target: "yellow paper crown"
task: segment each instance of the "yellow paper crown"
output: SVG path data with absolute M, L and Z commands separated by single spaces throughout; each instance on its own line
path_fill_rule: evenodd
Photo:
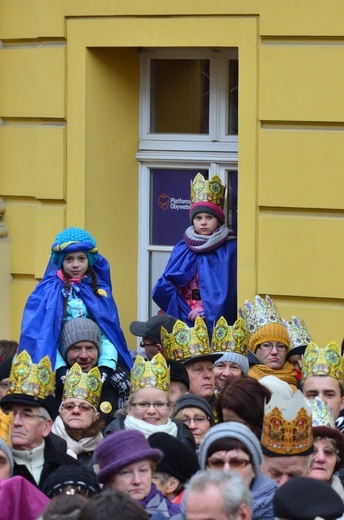
M 335 342 L 331 342 L 324 347 L 320 347 L 313 342 L 310 342 L 306 349 L 302 359 L 302 371 L 301 384 L 308 378 L 314 376 L 330 376 L 338 380 L 341 385 L 343 384 L 344 368 L 344 360 L 340 352 L 339 348 Z
M 205 179 L 201 173 L 197 173 L 191 184 L 191 194 L 190 199 L 191 205 L 197 202 L 210 202 L 218 206 L 223 210 L 225 197 L 225 186 L 223 186 L 220 177 L 216 175 L 212 177 L 209 181 Z
M 247 329 L 246 329 L 244 321 L 240 318 L 231 326 L 228 325 L 226 319 L 221 316 L 213 330 L 211 346 L 211 351 L 221 353 L 230 352 L 242 355 L 247 356 L 249 336 Z
M 0 439 L 4 441 L 11 449 L 12 447 L 12 438 L 13 426 L 14 416 L 12 412 L 8 414 L 3 413 L 1 409 L 0 410 Z
M 131 394 L 143 388 L 157 388 L 166 392 L 169 392 L 170 382 L 170 370 L 164 357 L 159 353 L 153 357 L 151 361 L 146 361 L 142 356 L 138 355 L 135 360 L 131 373 L 130 382 L 130 392 Z
M 52 368 L 50 360 L 48 356 L 45 356 L 38 364 L 34 364 L 28 352 L 25 350 L 14 356 L 11 367 L 9 379 L 9 387 L 6 395 L 17 394 L 25 394 L 40 399 L 44 399 L 50 395 L 54 395 L 55 381 L 55 374 Z
M 204 320 L 198 316 L 195 321 L 195 325 L 193 328 L 189 328 L 185 323 L 180 320 L 177 320 L 174 325 L 172 332 L 168 333 L 164 327 L 161 327 L 161 339 L 166 358 L 171 360 L 184 361 L 192 357 L 202 355 L 210 355 L 211 353 L 208 332 Z
M 97 366 L 95 367 L 85 374 L 78 363 L 75 363 L 68 372 L 65 379 L 62 400 L 63 401 L 68 398 L 76 398 L 85 400 L 97 408 L 99 403 L 103 384 L 101 374 Z
M 265 405 L 263 429 L 261 441 L 263 450 L 266 454 L 279 455 L 295 455 L 311 453 L 313 445 L 312 422 L 312 407 L 308 404 L 300 390 L 297 390 L 289 400 L 285 400 L 280 392 L 273 393 L 269 402 Z

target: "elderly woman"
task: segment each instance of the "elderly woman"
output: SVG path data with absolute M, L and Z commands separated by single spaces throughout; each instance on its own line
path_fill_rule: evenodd
M 128 494 L 140 503 L 143 508 L 150 514 L 159 511 L 167 518 L 171 518 L 180 512 L 179 504 L 174 504 L 160 493 L 152 482 L 152 478 L 157 463 L 161 461 L 163 454 L 160 450 L 151 448 L 143 433 L 136 430 L 127 431 L 123 430 L 111 434 L 98 445 L 95 451 L 95 459 L 99 469 L 97 476 L 100 483 L 104 484 L 104 488 L 113 488 Z
M 94 450 L 97 444 L 103 439 L 102 430 L 105 424 L 97 410 L 102 388 L 102 382 L 101 375 L 97 367 L 92 368 L 88 373 L 84 373 L 78 363 L 75 363 L 67 374 L 64 385 L 64 389 L 58 417 L 56 418 L 51 431 L 66 441 L 67 445 L 67 453 L 80 461 L 84 466 L 89 464 Z
M 180 421 L 190 429 L 194 437 L 197 450 L 207 431 L 215 424 L 213 412 L 211 406 L 207 400 L 200 396 L 193 394 L 185 394 L 177 400 L 174 406 L 172 417 Z
M 164 358 L 160 353 L 153 357 L 151 361 L 147 361 L 141 356 L 137 356 L 131 373 L 130 388 L 130 392 L 129 399 L 126 406 L 126 410 L 118 413 L 105 430 L 105 436 L 122 429 L 132 430 L 133 429 L 138 430 L 144 434 L 146 438 L 152 434 L 158 432 L 164 432 L 178 438 L 190 446 L 195 450 L 195 444 L 193 436 L 190 431 L 183 423 L 170 418 L 172 410 L 172 402 L 169 394 L 170 376 L 170 371 Z
M 335 473 L 344 466 L 344 435 L 335 427 L 332 413 L 330 407 L 321 401 L 317 396 L 312 402 L 312 407 L 313 411 L 312 418 L 312 423 L 314 450 L 310 468 L 310 477 L 328 482 L 344 502 L 344 490 L 339 477 Z
M 240 423 L 233 422 L 214 425 L 206 434 L 201 444 L 199 454 L 199 460 L 201 469 L 230 470 L 237 472 L 243 479 L 246 484 L 250 489 L 253 501 L 253 513 L 252 520 L 275 520 L 272 504 L 272 499 L 277 488 L 277 484 L 271 479 L 265 475 L 261 474 L 260 467 L 262 463 L 263 457 L 259 441 L 252 431 L 246 426 Z

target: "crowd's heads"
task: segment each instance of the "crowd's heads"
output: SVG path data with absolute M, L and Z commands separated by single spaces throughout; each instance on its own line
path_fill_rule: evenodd
M 51 247 L 51 261 L 60 268 L 67 253 L 83 251 L 86 255 L 90 266 L 94 265 L 97 260 L 98 255 L 97 254 L 98 250 L 96 246 L 96 242 L 90 233 L 80 228 L 70 227 L 57 234 L 55 241 Z
M 95 347 L 99 350 L 101 342 L 101 332 L 97 324 L 93 320 L 82 317 L 79 318 L 68 320 L 64 325 L 61 333 L 59 350 L 63 358 L 66 359 L 68 350 L 74 345 L 81 342 L 88 342 L 93 343 Z
M 99 469 L 97 476 L 100 483 L 105 483 L 122 468 L 136 462 L 143 460 L 150 460 L 157 463 L 161 460 L 163 455 L 161 451 L 150 447 L 150 446 L 144 435 L 139 430 L 120 430 L 106 437 L 95 449 L 95 459 Z
M 211 345 L 212 351 L 223 355 L 214 362 L 214 367 L 223 362 L 229 362 L 237 364 L 240 368 L 242 373 L 246 375 L 249 369 L 249 364 L 247 354 L 249 335 L 243 320 L 240 317 L 232 326 L 228 325 L 224 317 L 221 317 L 217 322 L 213 330 Z
M 133 321 L 130 325 L 130 331 L 133 335 L 144 338 L 148 338 L 156 344 L 161 344 L 161 327 L 163 327 L 168 333 L 172 332 L 173 327 L 177 319 L 168 314 L 162 314 L 160 315 L 156 315 L 144 322 L 142 321 Z
M 47 477 L 43 486 L 43 492 L 50 498 L 62 494 L 79 494 L 86 497 L 91 497 L 101 491 L 94 471 L 84 466 L 74 465 L 62 465 Z
M 196 215 L 200 213 L 207 213 L 216 217 L 220 224 L 224 224 L 225 220 L 225 215 L 223 210 L 225 199 L 225 188 L 222 184 L 220 177 L 216 175 L 212 177 L 209 181 L 205 179 L 201 173 L 198 173 L 193 180 L 191 185 L 190 206 L 190 219 L 191 225 Z

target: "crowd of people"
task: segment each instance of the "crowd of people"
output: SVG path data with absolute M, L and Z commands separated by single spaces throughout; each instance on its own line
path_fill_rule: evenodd
M 147 520 L 307 520 L 344 518 L 344 436 L 342 429 L 344 359 L 338 344 L 316 345 L 302 319 L 293 316 L 288 320 L 283 320 L 273 299 L 259 295 L 236 309 L 236 238 L 224 223 L 224 187 L 217 175 L 208 182 L 198 173 L 191 186 L 190 226 L 175 249 L 151 296 L 162 310 L 146 321 L 132 321 L 129 332 L 141 339 L 139 352 L 128 349 L 113 295 L 108 261 L 99 254 L 94 237 L 80 228 L 67 228 L 55 237 L 46 273 L 24 306 L 20 342 L 0 341 L 0 520 L 109 520 Z

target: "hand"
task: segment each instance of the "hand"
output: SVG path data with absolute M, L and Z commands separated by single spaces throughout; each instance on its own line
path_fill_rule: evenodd
M 199 315 L 199 312 L 196 307 L 195 309 L 191 310 L 188 316 L 188 318 L 189 320 L 194 322 Z

